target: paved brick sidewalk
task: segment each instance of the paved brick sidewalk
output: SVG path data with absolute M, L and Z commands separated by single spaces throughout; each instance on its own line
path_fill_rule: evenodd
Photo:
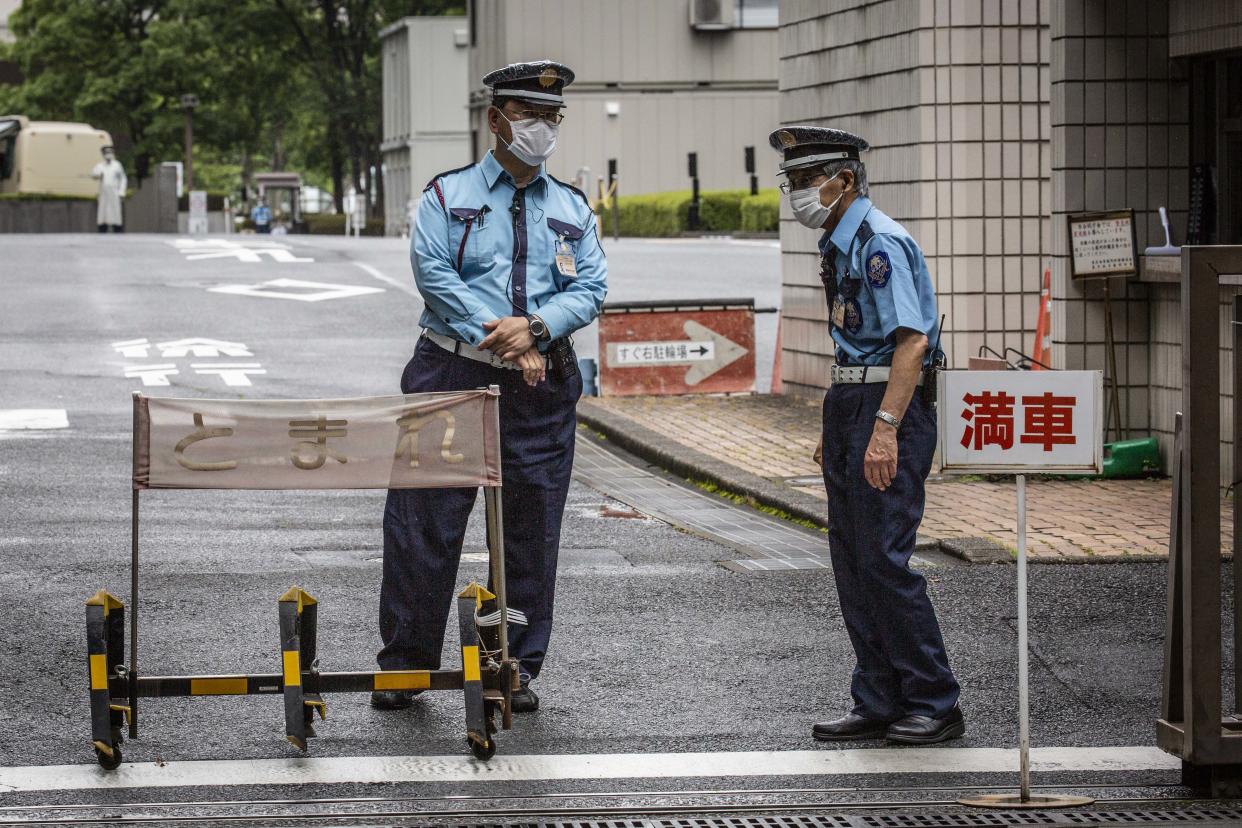
M 767 488 L 755 497 L 782 505 L 782 492 L 800 509 L 788 508 L 798 514 L 818 513 L 822 521 L 826 495 L 811 455 L 819 438 L 820 404 L 785 396 L 723 396 L 589 398 L 580 403 L 580 416 L 590 424 L 609 423 L 616 436 L 656 442 L 652 435 L 659 435 L 661 458 L 676 460 L 679 452 L 715 460 L 713 476 L 728 486 L 732 469 L 737 471 L 738 491 L 750 493 L 757 488 Z M 1028 479 L 1028 548 L 1033 559 L 1076 561 L 1155 559 L 1167 556 L 1171 484 L 1169 480 L 1050 480 Z M 928 502 L 921 533 L 950 547 L 963 545 L 958 539 L 985 539 L 985 545 L 1015 550 L 1015 492 L 1012 480 L 932 479 L 927 486 Z M 1232 504 L 1222 501 L 1222 537 L 1225 555 L 1232 552 Z

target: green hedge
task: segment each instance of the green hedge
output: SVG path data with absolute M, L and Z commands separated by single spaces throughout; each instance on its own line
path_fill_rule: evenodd
M 777 232 L 779 228 L 779 211 L 780 199 L 778 190 L 773 189 L 763 191 L 753 196 L 748 195 L 742 199 L 740 207 L 740 229 L 745 232 Z
M 0 200 L 13 201 L 96 201 L 97 196 L 87 196 L 63 194 L 35 193 L 19 192 L 21 193 L 0 193 Z
M 310 214 L 304 216 L 308 234 L 323 235 L 344 235 L 345 229 L 345 214 Z M 383 219 L 369 218 L 361 234 L 367 236 L 384 236 L 384 223 Z
M 628 196 L 621 196 L 618 200 L 618 215 L 621 235 L 650 237 L 673 236 L 678 234 L 684 226 L 684 221 L 679 212 L 682 205 L 689 202 L 690 194 L 688 190 Z M 610 227 L 611 216 L 605 215 L 605 227 Z
M 776 232 L 777 226 L 776 211 L 770 219 L 762 209 L 771 206 L 772 210 L 778 210 L 779 195 L 776 189 L 762 191 L 756 196 L 750 196 L 748 190 L 708 191 L 700 193 L 700 230 L 704 232 L 729 233 L 737 231 L 762 232 Z M 683 190 L 649 194 L 622 196 L 618 199 L 620 234 L 626 236 L 663 237 L 676 236 L 689 230 L 689 215 L 691 203 L 691 191 Z M 747 225 L 746 212 L 755 213 L 751 220 L 755 229 Z M 609 215 L 604 215 L 604 225 L 606 229 L 611 227 Z

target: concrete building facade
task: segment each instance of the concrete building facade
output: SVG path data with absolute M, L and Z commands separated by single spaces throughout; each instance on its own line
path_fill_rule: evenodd
M 1199 243 L 1242 243 L 1242 4 L 1217 0 L 894 0 L 783 0 L 781 7 L 781 121 L 838 125 L 866 136 L 875 148 L 866 159 L 875 203 L 907 226 L 926 252 L 946 320 L 943 347 L 958 368 L 982 346 L 1031 353 L 1043 270 L 1052 273 L 1052 365 L 1058 369 L 1106 369 L 1103 282 L 1071 278 L 1067 214 L 1133 208 L 1138 249 L 1164 244 L 1157 208 L 1168 207 L 1176 245 L 1195 227 Z M 1158 435 L 1167 454 L 1181 394 L 1179 276 L 1169 259 L 1144 259 L 1137 276 L 1111 279 L 1123 424 L 1128 436 Z M 832 351 L 816 260 L 815 237 L 783 216 L 784 382 L 795 393 L 817 393 L 826 386 Z M 1221 336 L 1226 379 L 1232 362 L 1228 303 L 1237 289 L 1222 287 Z M 1191 182 L 1197 171 L 1213 197 L 1191 203 Z M 1224 388 L 1221 411 L 1224 423 L 1232 423 L 1232 393 Z M 1225 477 L 1231 476 L 1228 444 L 1221 446 Z
M 385 229 L 388 236 L 404 233 L 414 203 L 434 174 L 470 163 L 470 131 L 466 103 L 469 91 L 466 18 L 459 16 L 407 17 L 382 30 L 383 137 L 381 146 L 385 176 Z
M 20 5 L 20 0 L 0 0 L 0 43 L 12 42 L 13 36 L 8 24 L 8 18 Z
M 775 163 L 765 163 L 766 137 L 778 117 L 776 0 L 622 0 L 472 0 L 470 7 L 470 112 L 475 158 L 487 150 L 492 140 L 483 116 L 489 99 L 480 81 L 487 71 L 513 62 L 544 58 L 562 61 L 576 72 L 576 81 L 565 91 L 568 105 L 557 152 L 548 163 L 549 172 L 564 181 L 594 182 L 607 173 L 609 159 L 617 160 L 620 192 L 633 194 L 690 188 L 686 154 L 696 152 L 702 189 L 745 188 L 750 182 L 744 167 L 744 147 L 755 146 L 760 187 L 776 186 Z

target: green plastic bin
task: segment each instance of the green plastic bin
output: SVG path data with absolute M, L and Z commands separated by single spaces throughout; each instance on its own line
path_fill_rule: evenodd
M 1104 450 L 1103 470 L 1099 477 L 1106 478 L 1128 478 L 1163 475 L 1163 467 L 1157 439 L 1152 437 L 1105 443 Z

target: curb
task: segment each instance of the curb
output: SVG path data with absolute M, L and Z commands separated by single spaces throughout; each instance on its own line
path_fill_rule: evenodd
M 746 498 L 755 505 L 779 510 L 796 519 L 810 522 L 821 528 L 826 528 L 826 503 L 819 498 L 796 491 L 692 449 L 629 419 L 613 413 L 584 398 L 578 404 L 577 417 L 580 424 L 602 435 L 609 441 L 622 449 L 675 475 L 697 482 L 705 482 Z M 936 540 L 920 535 L 916 542 L 916 550 L 940 549 L 941 544 Z
M 761 477 L 694 450 L 637 423 L 593 404 L 586 397 L 578 403 L 577 418 L 580 423 L 597 432 L 624 450 L 681 477 L 711 484 L 747 498 L 763 506 L 779 509 L 798 519 L 808 521 L 822 527 L 826 524 L 824 502 L 812 496 L 792 491 Z

